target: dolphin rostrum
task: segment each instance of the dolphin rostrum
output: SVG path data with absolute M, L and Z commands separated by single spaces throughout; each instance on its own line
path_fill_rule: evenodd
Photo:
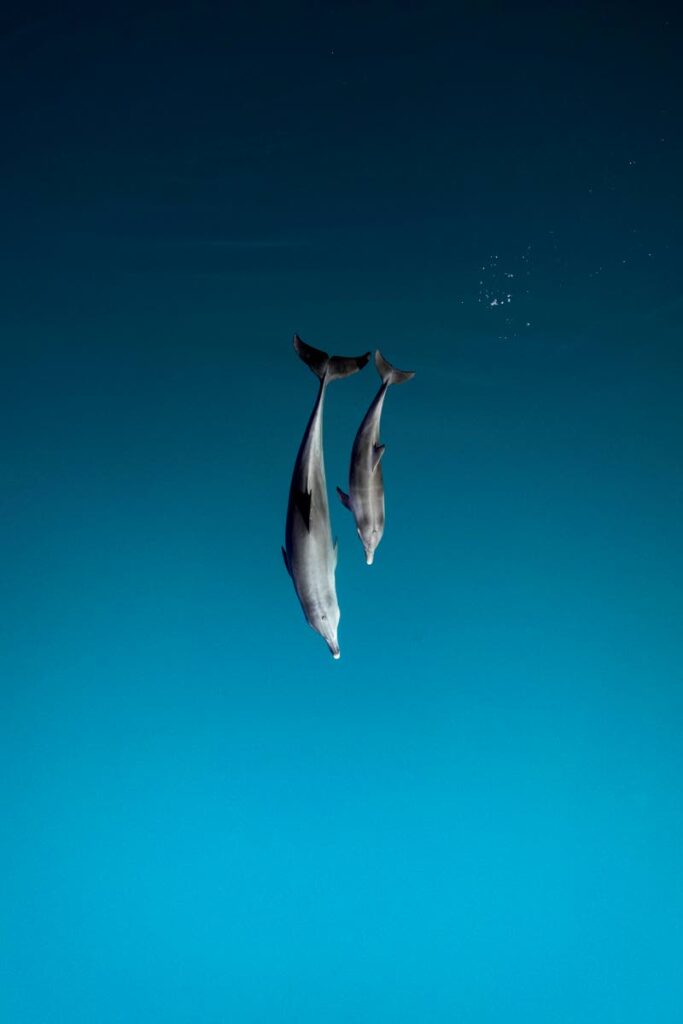
M 321 385 L 297 455 L 291 481 L 286 523 L 285 546 L 282 550 L 286 566 L 309 625 L 323 637 L 336 660 L 340 655 L 337 634 L 340 615 L 335 586 L 335 572 L 337 561 L 337 545 L 332 541 L 324 462 L 322 433 L 323 407 L 326 388 L 330 381 L 343 378 L 357 372 L 368 363 L 370 353 L 355 357 L 331 356 L 306 344 L 296 334 L 292 342 L 297 353 L 319 379 Z
M 337 492 L 343 504 L 353 513 L 359 537 L 365 550 L 367 565 L 373 564 L 374 553 L 380 542 L 384 531 L 385 515 L 384 491 L 381 461 L 386 446 L 379 441 L 381 413 L 389 385 L 402 383 L 414 377 L 414 372 L 395 369 L 386 361 L 378 350 L 375 354 L 375 363 L 382 382 L 357 432 L 352 449 L 349 474 L 349 495 L 337 487 Z

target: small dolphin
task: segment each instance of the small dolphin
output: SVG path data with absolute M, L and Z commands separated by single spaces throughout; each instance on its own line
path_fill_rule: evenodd
M 368 363 L 370 353 L 355 357 L 331 356 L 306 344 L 295 334 L 293 341 L 296 352 L 320 380 L 319 391 L 298 452 L 292 476 L 287 513 L 285 546 L 282 550 L 284 561 L 309 625 L 324 638 L 334 658 L 340 657 L 337 634 L 340 615 L 335 586 L 335 572 L 337 561 L 337 545 L 332 541 L 323 452 L 322 433 L 323 406 L 326 387 L 330 381 L 343 378 L 357 372 Z
M 384 400 L 390 385 L 403 383 L 414 377 L 414 372 L 395 369 L 386 361 L 378 350 L 375 354 L 375 361 L 382 383 L 363 420 L 356 435 L 351 454 L 349 476 L 349 495 L 337 487 L 337 492 L 344 506 L 351 510 L 355 519 L 358 534 L 364 548 L 368 566 L 373 563 L 374 553 L 383 536 L 385 519 L 384 486 L 380 462 L 385 450 L 385 445 L 379 443 L 380 422 Z

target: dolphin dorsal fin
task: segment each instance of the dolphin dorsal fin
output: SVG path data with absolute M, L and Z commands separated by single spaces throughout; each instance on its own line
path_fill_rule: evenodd
M 311 492 L 296 491 L 294 494 L 294 498 L 295 504 L 301 515 L 308 531 L 310 531 Z
M 342 503 L 346 508 L 350 510 L 351 508 L 349 495 L 343 491 L 340 487 L 336 486 L 336 490 Z
M 386 446 L 383 444 L 375 444 L 373 447 L 373 455 L 372 470 L 374 473 L 385 451 Z

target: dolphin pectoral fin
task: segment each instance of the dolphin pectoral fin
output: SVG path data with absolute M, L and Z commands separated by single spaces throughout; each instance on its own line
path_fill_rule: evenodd
M 307 530 L 310 531 L 311 492 L 296 491 L 294 495 L 295 504 L 303 519 Z
M 341 488 L 337 486 L 336 490 L 342 503 L 347 509 L 351 510 L 350 498 L 348 494 L 344 492 Z
M 372 470 L 374 474 L 385 451 L 385 444 L 379 445 L 375 444 L 373 447 L 373 455 Z
M 292 575 L 288 556 L 286 551 L 283 546 L 281 549 L 286 569 L 291 578 Z

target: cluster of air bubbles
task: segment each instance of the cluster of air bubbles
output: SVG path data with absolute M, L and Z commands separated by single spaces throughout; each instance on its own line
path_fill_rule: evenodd
M 504 264 L 497 254 L 492 255 L 479 269 L 479 282 L 477 300 L 480 305 L 492 311 L 498 317 L 497 324 L 501 332 L 498 336 L 502 341 L 517 336 L 518 317 L 514 313 L 513 302 L 528 295 L 529 291 L 528 283 L 531 246 L 529 245 L 523 253 L 513 261 L 509 261 Z M 532 325 L 525 319 L 523 323 L 526 329 Z

